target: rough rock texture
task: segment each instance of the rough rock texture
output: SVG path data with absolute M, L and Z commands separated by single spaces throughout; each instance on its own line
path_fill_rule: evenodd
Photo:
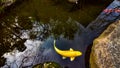
M 91 55 L 88 54 L 90 54 L 92 45 L 91 45 L 93 41 L 93 40 L 99 36 L 100 36 L 100 35 L 110 24 L 115 22 L 116 20 L 120 20 L 120 13 L 112 12 L 105 12 L 103 11 L 97 18 L 97 19 L 92 22 L 88 25 L 86 29 L 88 34 L 87 33 L 88 37 L 86 37 L 85 45 L 89 45 L 85 48 L 87 48 L 86 51 L 86 57 L 85 62 L 86 60 L 86 65 L 84 65 L 88 68 L 89 66 L 89 62 L 90 64 L 89 59 L 91 59 L 87 57 Z M 105 9 L 112 9 L 112 10 L 116 9 L 120 9 L 120 1 L 115 0 Z
M 120 68 L 120 21 L 118 21 L 114 23 L 109 26 L 96 40 L 95 38 L 93 45 L 90 58 L 90 67 L 93 68 Z

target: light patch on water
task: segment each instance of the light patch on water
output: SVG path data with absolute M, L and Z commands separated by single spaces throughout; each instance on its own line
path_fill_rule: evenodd
M 28 30 L 23 30 L 21 31 L 22 35 L 19 37 L 22 39 L 29 39 L 30 38 L 29 33 L 30 35 L 30 31 Z
M 37 33 L 35 34 L 39 36 L 38 30 L 39 31 L 43 31 L 43 28 L 37 23 L 39 22 L 35 22 L 34 24 L 33 22 L 33 28 L 29 30 L 21 30 L 20 33 L 21 33 L 20 38 L 23 39 L 27 39 L 25 43 L 23 44 L 27 47 L 26 48 L 23 52 L 18 51 L 20 50 L 15 49 L 11 52 L 5 53 L 2 57 L 6 58 L 6 63 L 5 61 L 6 64 L 2 67 L 0 68 L 19 68 L 29 66 L 31 66 L 35 64 L 34 62 L 38 60 L 36 60 L 37 58 L 40 59 L 38 56 L 38 52 L 40 57 L 41 56 L 41 58 L 44 57 L 40 55 L 43 54 L 39 52 L 40 50 L 39 51 L 41 44 L 42 46 L 43 42 L 39 40 L 34 40 L 36 39 L 32 40 L 30 38 L 30 33 L 32 32 Z M 52 51 L 50 50 L 45 50 L 47 51 L 43 52 L 44 55 L 48 54 L 48 52 Z M 18 23 L 14 24 L 17 25 L 15 27 L 20 25 Z M 15 34 L 14 36 L 13 34 L 13 38 L 16 38 Z M 43 24 L 42 26 L 44 26 Z
M 48 49 L 42 53 L 44 54 L 42 55 L 48 55 L 51 51 L 52 53 L 52 49 Z
M 38 40 L 28 40 L 24 43 L 27 48 L 22 52 L 21 52 L 17 50 L 16 49 L 11 52 L 6 53 L 2 56 L 7 59 L 6 61 L 6 65 L 5 65 L 2 67 L 0 68 L 10 68 L 8 67 L 13 68 L 19 68 L 32 65 L 34 61 L 34 58 L 38 52 L 38 51 L 40 47 L 43 43 L 42 41 Z
M 41 22 L 34 21 L 32 29 L 27 30 L 23 30 L 19 31 L 21 32 L 21 34 L 20 38 L 23 39 L 30 39 L 30 35 L 32 34 L 37 36 L 38 38 L 38 35 L 41 39 L 43 35 L 44 36 L 45 35 L 41 34 L 46 32 L 46 30 L 44 30 L 45 26 L 44 24 L 38 24 Z M 49 29 L 49 28 L 48 27 L 48 29 Z

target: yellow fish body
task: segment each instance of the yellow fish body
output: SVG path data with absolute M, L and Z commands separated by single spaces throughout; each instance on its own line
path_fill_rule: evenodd
M 71 47 L 70 50 L 64 50 L 64 51 L 59 49 L 55 46 L 55 42 L 56 42 L 54 39 L 54 48 L 57 53 L 62 56 L 63 56 L 63 60 L 64 59 L 67 57 L 69 57 L 71 62 L 72 61 L 76 58 L 75 57 L 81 56 L 82 54 L 82 52 L 78 51 L 74 51 Z

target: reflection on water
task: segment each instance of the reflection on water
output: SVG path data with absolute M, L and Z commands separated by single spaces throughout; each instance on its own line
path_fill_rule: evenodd
M 74 34 L 78 31 L 78 27 L 77 22 L 73 20 L 70 18 L 65 22 L 64 23 L 60 21 L 52 19 L 49 19 L 51 20 L 47 23 L 43 23 L 45 22 L 38 21 L 33 17 L 24 17 L 24 19 L 20 19 L 23 17 L 14 17 L 16 18 L 11 18 L 11 25 L 8 24 L 9 20 L 10 19 L 1 21 L 2 25 L 0 26 L 4 27 L 8 27 L 3 29 L 2 27 L 4 33 L 9 35 L 10 34 L 10 36 L 8 36 L 8 37 L 1 34 L 1 41 L 4 41 L 5 39 L 5 42 L 1 42 L 2 45 L 4 45 L 0 47 L 3 48 L 3 46 L 6 48 L 2 49 L 1 49 L 3 53 L 1 54 L 3 54 L 8 51 L 5 50 L 12 51 L 16 46 L 17 50 L 22 51 L 26 48 L 25 47 L 23 43 L 25 42 L 25 39 L 33 39 L 42 40 L 42 41 L 47 39 L 48 37 L 53 36 L 57 39 L 57 38 L 64 37 L 68 39 L 72 39 L 74 38 Z M 20 21 L 25 20 L 22 22 Z M 8 43 L 9 45 L 6 44 Z M 25 23 L 27 24 L 24 24 Z
M 11 16 L 23 16 L 27 17 L 25 16 L 29 17 L 27 16 L 37 17 L 37 19 L 42 21 L 44 22 L 48 22 L 51 18 L 57 20 L 63 21 L 64 22 L 70 17 L 75 20 L 81 23 L 82 24 L 86 25 L 88 24 L 95 19 L 100 12 L 107 6 L 107 2 L 104 6 L 101 2 L 99 3 L 87 5 L 83 5 L 85 6 L 82 10 L 78 10 L 71 12 L 68 11 L 75 5 L 70 4 L 72 3 L 65 2 L 68 0 L 63 1 L 59 0 L 26 0 L 28 1 L 24 1 L 21 5 L 18 3 L 19 5 L 13 7 L 9 7 L 13 9 L 8 9 L 7 12 L 8 14 L 5 13 L 5 16 L 6 14 L 7 18 L 11 18 Z M 60 1 L 57 5 L 55 1 Z

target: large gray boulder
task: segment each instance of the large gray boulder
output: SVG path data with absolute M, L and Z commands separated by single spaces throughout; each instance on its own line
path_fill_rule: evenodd
M 118 21 L 114 23 L 109 26 L 98 38 L 94 40 L 92 49 L 90 57 L 90 67 L 93 68 L 120 68 L 120 21 Z

